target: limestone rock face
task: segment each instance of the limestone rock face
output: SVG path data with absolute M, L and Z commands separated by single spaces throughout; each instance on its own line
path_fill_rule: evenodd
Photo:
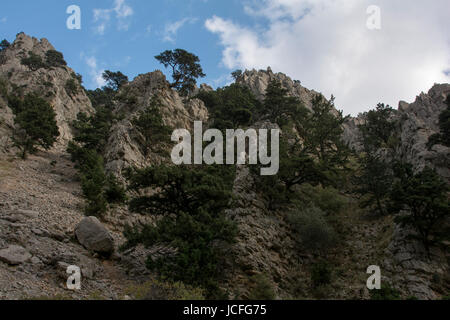
M 266 71 L 262 70 L 256 71 L 257 70 L 246 71 L 237 79 L 237 83 L 248 86 L 257 99 L 261 101 L 264 99 L 267 87 L 271 81 L 278 80 L 287 91 L 289 95 L 299 98 L 304 103 L 307 108 L 311 108 L 311 101 L 315 96 L 319 94 L 318 92 L 304 88 L 299 81 L 294 81 L 289 77 L 282 73 L 273 73 L 270 67 Z
M 208 119 L 208 112 L 203 102 L 198 99 L 193 99 L 183 100 L 176 91 L 171 89 L 165 77 L 161 71 L 154 72 L 140 75 L 120 90 L 118 100 L 115 108 L 115 112 L 123 116 L 123 119 L 113 126 L 105 154 L 106 168 L 120 177 L 122 169 L 132 166 L 139 167 L 143 167 L 151 164 L 160 163 L 168 157 L 160 154 L 152 153 L 147 156 L 145 156 L 140 146 L 140 139 L 139 134 L 133 126 L 131 122 L 137 115 L 141 111 L 150 105 L 152 99 L 156 94 L 162 106 L 160 110 L 165 124 L 173 129 L 191 129 L 195 121 L 201 121 L 206 122 Z
M 91 113 L 93 110 L 91 103 L 84 90 L 80 87 L 77 93 L 68 93 L 66 89 L 66 85 L 69 80 L 74 79 L 75 74 L 73 70 L 67 66 L 49 67 L 44 67 L 34 71 L 27 66 L 21 63 L 22 58 L 27 58 L 32 53 L 39 56 L 46 62 L 46 53 L 50 50 L 56 50 L 47 39 L 43 39 L 39 40 L 28 36 L 24 33 L 20 33 L 10 47 L 2 52 L 2 58 L 0 62 L 0 78 L 8 83 L 9 93 L 24 94 L 35 92 L 48 101 L 55 110 L 57 122 L 60 131 L 59 144 L 64 146 L 72 137 L 70 126 L 71 121 L 75 120 L 79 112 Z M 0 117 L 6 120 L 7 126 L 3 126 L 3 130 L 9 127 L 13 124 L 11 116 L 12 112 L 7 108 L 5 113 L 1 112 Z M 0 107 L 5 104 L 5 101 L 0 101 Z
M 399 128 L 397 133 L 400 139 L 400 145 L 395 154 L 396 158 L 412 164 L 417 171 L 422 170 L 425 166 L 429 166 L 435 169 L 444 179 L 450 179 L 450 148 L 440 145 L 436 145 L 429 151 L 427 147 L 427 142 L 432 135 L 440 132 L 439 123 L 439 116 L 447 107 L 444 102 L 446 98 L 450 93 L 450 84 L 436 84 L 426 93 L 420 94 L 413 103 L 409 104 L 400 100 L 398 110 L 393 120 L 399 122 Z M 357 151 L 361 151 L 360 135 L 358 125 L 364 124 L 364 115 L 354 118 L 350 118 L 344 126 L 344 131 L 343 138 L 351 147 Z
M 108 231 L 99 221 L 96 217 L 87 217 L 80 222 L 77 226 L 75 230 L 75 234 L 78 241 L 87 249 L 96 252 L 104 254 L 111 254 L 114 250 L 114 241 L 112 237 Z
M 431 88 L 427 94 L 423 93 L 417 97 L 415 102 L 408 104 L 400 102 L 398 118 L 401 123 L 401 130 L 400 134 L 401 140 L 401 147 L 399 151 L 402 159 L 414 165 L 415 169 L 421 170 L 427 165 L 435 168 L 440 175 L 446 179 L 450 179 L 450 148 L 440 145 L 436 145 L 429 151 L 427 147 L 427 143 L 430 136 L 440 131 L 439 126 L 439 115 L 448 107 L 444 102 L 446 98 L 450 93 L 450 84 L 436 84 Z
M 420 241 L 411 238 L 411 235 L 415 235 L 415 231 L 407 228 L 396 225 L 394 231 L 391 242 L 385 252 L 385 259 L 383 268 L 389 282 L 395 287 L 403 292 L 422 300 L 430 300 L 437 299 L 436 288 L 444 285 L 440 282 L 447 280 L 448 266 L 448 253 L 438 248 L 431 248 L 429 256 L 424 246 Z

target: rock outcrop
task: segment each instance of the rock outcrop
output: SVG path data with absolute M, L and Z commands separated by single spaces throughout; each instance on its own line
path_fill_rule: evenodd
M 280 82 L 284 88 L 288 90 L 289 95 L 299 98 L 307 108 L 311 109 L 311 102 L 314 97 L 321 93 L 302 87 L 299 81 L 294 81 L 289 77 L 282 73 L 273 73 L 270 67 L 266 70 L 254 70 L 246 71 L 237 79 L 237 83 L 247 86 L 259 101 L 265 100 L 264 99 L 267 87 L 271 81 L 276 80 Z
M 32 70 L 29 66 L 22 64 L 22 59 L 34 55 L 40 57 L 42 61 L 46 61 L 46 53 L 51 50 L 56 50 L 47 39 L 38 40 L 23 33 L 20 33 L 10 47 L 2 51 L 2 57 L 0 65 L 0 78 L 8 83 L 8 89 L 9 93 L 20 94 L 26 94 L 35 92 L 48 101 L 54 109 L 56 113 L 56 118 L 60 133 L 59 141 L 59 145 L 65 146 L 72 137 L 70 123 L 75 120 L 79 112 L 84 112 L 89 113 L 93 112 L 92 104 L 76 78 L 75 72 L 67 66 L 62 64 L 57 66 L 46 66 L 37 68 Z M 0 117 L 7 125 L 0 126 L 0 130 L 5 131 L 5 136 L 10 136 L 10 132 L 6 132 L 7 128 L 10 129 L 13 124 L 11 116 L 12 114 L 11 110 L 4 105 L 6 101 L 0 101 L 0 106 L 6 108 L 6 112 L 1 112 Z M 72 91 L 67 89 L 68 82 L 74 80 L 78 87 L 76 91 Z
M 141 111 L 150 105 L 150 101 L 156 95 L 161 105 L 160 111 L 166 126 L 175 129 L 191 129 L 195 121 L 201 121 L 206 122 L 208 119 L 208 112 L 203 102 L 198 99 L 184 99 L 175 91 L 171 89 L 163 73 L 159 71 L 158 71 L 137 76 L 133 81 L 123 87 L 118 94 L 119 98 L 115 107 L 115 113 L 123 116 L 123 119 L 113 126 L 105 154 L 106 168 L 120 177 L 122 169 L 129 167 L 144 167 L 148 165 L 162 162 L 168 157 L 153 152 L 146 156 L 141 148 L 141 144 L 139 134 L 130 121 Z
M 439 132 L 439 116 L 447 107 L 444 101 L 450 93 L 450 84 L 436 84 L 431 88 L 427 94 L 423 93 L 418 96 L 415 102 L 408 104 L 404 102 L 400 102 L 398 112 L 398 120 L 401 124 L 400 135 L 401 144 L 399 152 L 400 157 L 405 161 L 414 165 L 415 169 L 422 170 L 425 166 L 429 166 L 435 169 L 443 177 L 450 181 L 450 148 L 440 145 L 436 145 L 428 151 L 427 145 L 428 139 L 434 134 Z

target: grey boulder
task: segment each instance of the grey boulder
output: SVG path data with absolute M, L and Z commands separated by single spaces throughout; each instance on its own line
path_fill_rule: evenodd
M 89 250 L 102 254 L 109 255 L 114 252 L 114 241 L 112 237 L 108 231 L 101 223 L 96 217 L 87 217 L 80 222 L 75 229 L 75 235 L 79 243 Z

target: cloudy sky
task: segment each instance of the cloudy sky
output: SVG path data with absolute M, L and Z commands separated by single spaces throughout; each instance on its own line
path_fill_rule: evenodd
M 139 74 L 161 68 L 153 57 L 165 49 L 183 48 L 200 56 L 207 77 L 201 81 L 217 87 L 230 83 L 230 72 L 236 69 L 265 69 L 270 65 L 275 72 L 282 72 L 301 82 L 305 87 L 322 92 L 327 96 L 336 95 L 336 105 L 347 113 L 356 114 L 374 107 L 380 101 L 396 107 L 399 100 L 412 101 L 421 91 L 427 91 L 435 83 L 450 82 L 450 1 L 446 0 L 247 0 L 147 0 L 53 1 L 3 0 L 0 15 L 0 37 L 12 41 L 16 33 L 23 31 L 38 38 L 47 37 L 59 51 L 63 51 L 70 66 L 83 75 L 85 87 L 94 88 L 102 85 L 101 73 L 104 69 L 120 70 L 132 78 Z M 77 4 L 81 9 L 81 30 L 66 29 L 67 6 Z

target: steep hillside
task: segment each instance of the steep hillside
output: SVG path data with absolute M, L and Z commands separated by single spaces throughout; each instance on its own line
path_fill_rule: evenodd
M 128 225 L 140 230 L 146 225 L 155 226 L 162 217 L 132 212 L 126 203 L 107 203 L 107 213 L 97 219 L 85 219 L 86 194 L 81 185 L 86 180 L 79 166 L 75 166 L 66 150 L 69 143 L 77 133 L 71 125 L 81 111 L 89 115 L 98 114 L 99 106 L 92 103 L 75 72 L 67 66 L 62 57 L 46 39 L 38 40 L 21 33 L 10 47 L 0 54 L 0 299 L 17 299 L 47 296 L 63 296 L 76 299 L 103 297 L 109 299 L 129 299 L 127 287 L 141 284 L 157 276 L 156 272 L 148 270 L 148 258 L 171 257 L 178 254 L 171 241 L 140 244 L 125 251 L 118 250 L 126 241 L 124 233 Z M 449 243 L 431 248 L 429 255 L 421 243 L 408 237 L 415 232 L 396 223 L 392 216 L 376 216 L 371 209 L 360 209 L 360 199 L 350 192 L 351 172 L 345 171 L 332 187 L 321 183 L 304 184 L 293 189 L 285 206 L 273 206 L 270 196 L 278 197 L 276 186 L 279 181 L 263 182 L 249 165 L 236 165 L 231 199 L 224 216 L 236 226 L 237 234 L 231 245 L 222 245 L 220 241 L 213 241 L 211 247 L 221 246 L 225 253 L 218 257 L 220 273 L 217 285 L 229 298 L 242 299 L 264 297 L 283 299 L 368 299 L 372 296 L 366 287 L 368 265 L 380 265 L 384 283 L 397 290 L 402 298 L 439 299 L 449 293 Z M 170 143 L 166 143 L 161 151 L 157 147 L 163 142 L 152 136 L 147 137 L 135 126 L 136 118 L 149 107 L 156 106 L 153 112 L 161 115 L 162 121 L 169 131 L 185 128 L 191 131 L 194 121 L 202 121 L 207 128 L 216 120 L 201 94 L 219 92 L 204 84 L 188 97 L 183 97 L 172 88 L 160 70 L 140 75 L 113 91 L 105 108 L 113 115 L 107 124 L 107 139 L 100 148 L 93 150 L 102 174 L 114 174 L 126 188 L 125 170 L 131 167 L 139 169 L 170 163 Z M 394 117 L 397 122 L 395 157 L 413 164 L 416 172 L 430 164 L 443 178 L 450 179 L 449 148 L 438 144 L 427 150 L 428 138 L 439 131 L 438 116 L 446 107 L 444 101 L 450 93 L 450 84 L 435 85 L 427 94 L 421 94 L 413 104 L 402 102 Z M 27 160 L 20 160 L 11 146 L 11 138 L 14 127 L 14 115 L 8 104 L 7 95 L 21 96 L 32 92 L 36 93 L 53 107 L 61 135 L 54 147 L 47 151 L 41 150 Z M 242 94 L 261 108 L 264 102 L 268 86 L 273 79 L 279 82 L 289 97 L 296 97 L 309 111 L 313 110 L 314 99 L 322 94 L 302 87 L 301 83 L 269 69 L 244 71 L 230 92 Z M 293 210 L 316 214 L 312 216 L 311 238 L 320 242 L 312 230 L 328 239 L 329 250 L 310 248 L 290 216 Z M 366 123 L 365 116 L 346 120 L 342 137 L 357 153 L 350 156 L 349 171 L 357 170 L 356 159 L 361 150 L 359 125 Z M 74 292 L 65 289 L 66 267 L 71 264 L 81 266 L 83 274 L 83 290 Z M 244 127 L 273 129 L 280 127 L 269 120 L 255 116 Z M 139 194 L 156 194 L 160 188 L 126 192 L 130 201 Z M 86 224 L 95 231 L 84 240 L 80 233 Z M 158 297 L 158 289 L 151 285 L 147 297 Z M 334 106 L 328 114 L 339 115 Z M 152 148 L 145 149 L 148 137 Z

